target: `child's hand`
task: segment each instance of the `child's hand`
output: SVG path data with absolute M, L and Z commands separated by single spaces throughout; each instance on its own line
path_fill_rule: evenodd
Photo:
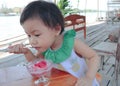
M 21 54 L 26 54 L 31 51 L 22 44 L 15 44 L 17 45 L 9 46 L 8 52 L 9 51 L 10 53 Z
M 77 86 L 92 86 L 92 80 L 90 78 L 84 77 L 79 79 L 78 79 L 76 84 L 74 85 Z

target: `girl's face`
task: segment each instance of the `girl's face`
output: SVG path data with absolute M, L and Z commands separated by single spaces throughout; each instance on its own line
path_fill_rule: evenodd
M 51 28 L 45 25 L 40 19 L 34 18 L 33 19 L 29 19 L 24 22 L 24 24 L 22 24 L 22 26 L 24 29 L 24 30 L 28 36 L 29 40 L 30 43 L 32 47 L 33 47 L 40 53 L 44 52 L 45 51 L 53 45 L 56 39 L 57 35 L 59 35 L 60 31 L 61 30 L 55 30 L 55 28 Z

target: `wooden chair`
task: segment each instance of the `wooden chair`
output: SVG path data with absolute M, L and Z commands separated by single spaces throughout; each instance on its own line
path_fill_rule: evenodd
M 76 30 L 77 31 L 84 30 L 84 37 L 86 40 L 86 17 L 81 15 L 76 14 L 72 14 L 68 16 L 67 16 L 64 18 L 65 22 L 65 27 L 74 26 L 72 28 Z
M 115 58 L 115 70 L 114 68 L 115 74 L 115 85 L 113 86 L 118 86 L 118 75 L 120 72 L 120 31 L 119 34 L 118 43 L 110 42 L 102 42 L 99 44 L 93 47 L 94 51 L 95 49 L 99 54 L 100 52 L 101 57 L 102 67 L 103 70 L 104 62 L 104 55 L 106 54 L 113 55 Z

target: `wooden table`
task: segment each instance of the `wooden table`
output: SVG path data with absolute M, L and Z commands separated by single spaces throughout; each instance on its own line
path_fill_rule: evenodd
M 34 78 L 30 75 L 25 66 L 14 66 L 12 67 L 11 67 L 0 69 L 0 86 L 35 86 L 34 81 L 37 79 L 35 78 Z M 50 79 L 52 81 L 49 86 L 74 86 L 75 82 L 76 82 L 76 78 L 65 72 L 54 69 L 53 68 L 52 73 Z M 62 82 L 64 83 L 61 83 Z
M 117 43 L 106 42 L 102 42 L 97 45 L 92 48 L 98 52 L 109 54 L 114 54 L 116 52 L 117 48 Z
M 102 42 L 97 45 L 92 48 L 97 51 L 101 57 L 101 67 L 102 71 L 104 68 L 103 67 L 105 63 L 104 62 L 104 56 L 105 54 L 109 54 L 115 56 L 115 55 L 117 48 L 117 43 L 106 42 Z

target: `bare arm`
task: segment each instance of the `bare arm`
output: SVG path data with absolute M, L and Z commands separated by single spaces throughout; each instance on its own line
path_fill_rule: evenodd
M 77 39 L 75 39 L 75 44 L 74 48 L 77 53 L 81 55 L 87 60 L 88 70 L 86 74 L 86 76 L 92 80 L 94 79 L 99 66 L 100 60 L 100 59 L 94 50 L 91 49 L 91 48 L 81 41 Z
M 19 54 L 24 54 L 26 59 L 28 62 L 33 60 L 36 59 L 37 55 L 35 55 L 30 51 L 32 50 L 30 50 L 22 44 L 15 44 L 17 45 L 9 46 L 9 51 L 10 53 Z

